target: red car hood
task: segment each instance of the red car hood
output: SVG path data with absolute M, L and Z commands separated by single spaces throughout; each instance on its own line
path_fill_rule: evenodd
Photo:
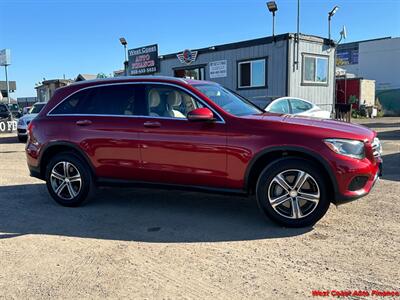
M 333 134 L 337 134 L 336 138 L 346 138 L 364 140 L 372 140 L 376 136 L 376 132 L 368 128 L 361 125 L 349 123 L 341 121 L 332 120 L 328 119 L 321 119 L 301 116 L 283 115 L 268 113 L 264 113 L 266 114 L 249 116 L 250 119 L 263 121 L 280 122 L 288 124 L 311 127 L 315 127 L 321 129 L 325 129 L 326 135 L 329 136 Z

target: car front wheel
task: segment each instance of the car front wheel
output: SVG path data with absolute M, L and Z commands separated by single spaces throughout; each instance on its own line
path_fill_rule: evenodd
M 277 161 L 266 167 L 262 172 L 257 183 L 256 193 L 258 205 L 264 213 L 274 221 L 282 225 L 290 227 L 303 227 L 313 225 L 324 216 L 329 207 L 330 202 L 327 198 L 326 184 L 318 166 L 311 162 L 303 159 L 291 158 L 286 158 Z
M 46 168 L 46 184 L 50 194 L 55 201 L 64 206 L 70 206 L 68 207 L 78 206 L 84 202 L 88 197 L 93 185 L 92 181 L 92 176 L 90 171 L 85 163 L 73 153 L 61 153 L 52 158 Z

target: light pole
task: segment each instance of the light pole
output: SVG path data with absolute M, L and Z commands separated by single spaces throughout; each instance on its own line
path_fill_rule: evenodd
M 124 68 L 125 76 L 128 76 L 128 66 L 127 49 L 127 42 L 125 38 L 123 37 L 119 38 L 120 42 L 124 47 L 124 58 L 125 56 L 124 63 Z
M 335 14 L 339 8 L 340 7 L 336 6 L 328 13 L 328 39 L 331 40 L 331 19 L 334 14 L 335 16 Z
M 5 69 L 5 74 L 6 82 L 7 94 L 8 104 L 12 103 L 11 102 L 10 93 L 9 85 L 8 74 L 8 69 L 7 71 L 8 64 L 6 64 L 4 65 Z
M 268 10 L 272 13 L 273 18 L 272 27 L 272 35 L 275 42 L 275 12 L 278 10 L 277 5 L 275 1 L 269 1 L 268 3 L 267 1 L 267 6 Z
M 5 68 L 5 76 L 6 80 L 7 96 L 8 102 L 10 105 L 11 101 L 10 96 L 10 91 L 8 77 L 8 67 L 11 63 L 10 53 L 10 49 L 4 49 L 0 51 L 0 66 L 4 66 Z
M 334 43 L 335 50 L 334 55 L 334 97 L 335 105 L 337 102 L 337 97 L 336 88 L 337 90 L 336 81 L 336 73 L 337 55 L 337 51 L 336 53 L 337 47 L 342 40 L 347 38 L 347 31 L 345 26 L 343 26 L 342 30 L 340 33 L 340 38 L 338 42 L 336 43 Z M 345 90 L 346 88 L 347 80 L 345 74 Z M 333 115 L 334 108 L 333 106 L 332 109 L 332 113 Z

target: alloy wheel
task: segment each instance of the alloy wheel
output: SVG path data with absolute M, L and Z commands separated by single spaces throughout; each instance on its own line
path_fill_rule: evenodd
M 280 215 L 286 218 L 295 219 L 299 219 L 304 218 L 311 214 L 315 209 L 317 207 L 320 200 L 320 190 L 317 182 L 311 175 L 304 171 L 296 169 L 292 169 L 290 170 L 286 170 L 276 175 L 272 180 L 268 188 L 268 195 L 267 193 L 268 200 L 273 209 Z
M 50 177 L 51 185 L 54 192 L 57 196 L 65 200 L 71 200 L 75 198 L 79 193 L 81 189 L 82 185 L 82 180 L 81 175 L 75 165 L 69 162 L 61 161 L 54 165 L 51 172 Z

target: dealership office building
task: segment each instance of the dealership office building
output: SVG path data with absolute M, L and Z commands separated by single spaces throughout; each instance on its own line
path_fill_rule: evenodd
M 304 98 L 318 105 L 323 109 L 331 111 L 334 105 L 334 57 L 335 49 L 332 45 L 330 40 L 315 36 L 300 34 L 298 38 L 296 34 L 287 33 L 280 35 L 221 45 L 211 45 L 210 47 L 192 50 L 187 49 L 182 52 L 164 55 L 158 55 L 158 45 L 153 45 L 129 50 L 129 64 L 128 71 L 129 75 L 142 75 L 147 74 L 162 75 L 214 81 L 238 93 L 256 103 L 261 103 L 269 97 L 279 97 L 288 96 Z

